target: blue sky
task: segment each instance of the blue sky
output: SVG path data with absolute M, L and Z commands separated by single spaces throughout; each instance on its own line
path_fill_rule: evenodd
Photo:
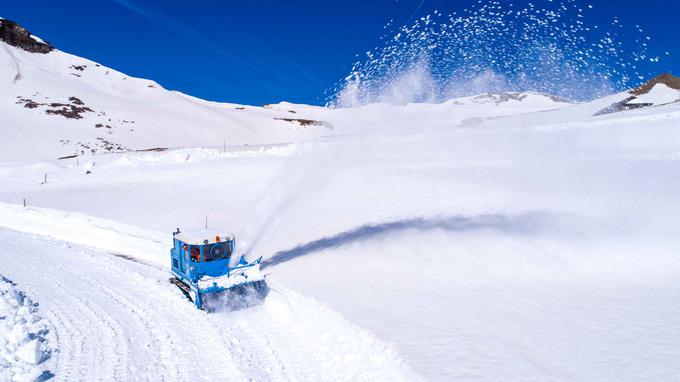
M 325 99 L 324 91 L 330 88 L 348 73 L 357 55 L 379 44 L 379 38 L 384 32 L 383 26 L 392 18 L 397 26 L 437 9 L 445 13 L 460 10 L 474 4 L 478 0 L 406 0 L 282 1 L 262 0 L 258 1 L 104 0 L 74 0 L 52 1 L 23 0 L 3 3 L 0 7 L 0 16 L 17 21 L 37 35 L 51 42 L 61 50 L 88 58 L 131 75 L 155 80 L 165 87 L 210 100 L 260 105 L 284 100 L 301 103 L 322 104 Z M 651 36 L 650 51 L 660 53 L 668 51 L 672 54 L 650 67 L 649 71 L 680 73 L 680 35 L 677 31 L 680 11 L 680 0 L 620 0 L 608 1 L 582 1 L 593 5 L 592 22 L 604 25 L 615 15 L 627 26 L 638 24 Z M 535 0 L 536 5 L 549 0 Z M 517 0 L 516 5 L 527 1 Z

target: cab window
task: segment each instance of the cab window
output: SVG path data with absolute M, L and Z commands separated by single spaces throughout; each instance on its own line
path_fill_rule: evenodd
M 190 246 L 190 248 L 189 248 L 191 260 L 194 262 L 200 262 L 200 250 L 198 246 Z

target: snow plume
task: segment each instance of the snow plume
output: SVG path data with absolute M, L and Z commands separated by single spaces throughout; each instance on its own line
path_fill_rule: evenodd
M 452 78 L 443 90 L 443 94 L 446 99 L 450 99 L 467 96 L 471 94 L 481 94 L 487 92 L 500 92 L 506 90 L 510 87 L 507 80 L 502 76 L 490 69 L 486 69 L 475 75 L 471 76 L 460 75 Z
M 318 169 L 328 168 L 325 163 L 330 156 L 325 155 L 327 149 L 317 142 L 310 142 L 299 149 L 286 163 L 280 173 L 269 186 L 269 190 L 258 204 L 253 214 L 239 236 L 237 252 L 245 254 L 249 258 L 255 258 L 262 255 L 260 251 L 265 240 L 273 234 L 288 214 L 294 212 L 294 208 L 309 195 L 323 188 L 324 178 Z
M 361 73 L 354 73 L 350 76 L 346 86 L 342 89 L 341 93 L 338 97 L 338 106 L 345 107 L 349 107 L 362 104 L 365 100 L 367 96 L 375 102 L 404 105 L 403 104 L 418 102 L 436 102 L 436 85 L 431 73 L 429 61 L 426 57 L 422 58 L 410 64 L 397 75 L 391 76 L 387 76 L 387 80 L 379 89 L 369 89 L 366 95 Z
M 580 0 L 542 1 L 528 4 L 524 7 L 499 1 L 483 0 L 461 12 L 443 13 L 436 10 L 408 25 L 396 28 L 390 23 L 386 26 L 387 32 L 381 39 L 384 44 L 366 52 L 365 57 L 354 64 L 350 74 L 335 87 L 327 101 L 328 106 L 349 107 L 378 102 L 401 104 L 412 102 L 441 102 L 453 96 L 465 96 L 494 91 L 534 91 L 576 100 L 587 100 L 636 86 L 642 79 L 650 77 L 650 72 L 643 69 L 656 62 L 656 57 L 647 52 L 649 38 L 638 25 L 633 29 L 624 28 L 615 16 L 606 29 L 588 21 L 588 13 L 593 6 L 580 4 Z

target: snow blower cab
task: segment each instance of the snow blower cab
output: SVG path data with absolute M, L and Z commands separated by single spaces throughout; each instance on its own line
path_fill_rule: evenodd
M 268 288 L 264 279 L 259 270 L 261 258 L 249 263 L 244 256 L 234 258 L 235 240 L 234 235 L 225 234 L 225 232 L 206 229 L 186 232 L 182 232 L 178 229 L 173 235 L 173 247 L 171 251 L 171 266 L 173 277 L 170 281 L 179 287 L 188 299 L 194 302 L 197 308 L 209 311 L 213 311 L 223 307 L 229 310 L 242 309 L 262 301 L 268 292 Z

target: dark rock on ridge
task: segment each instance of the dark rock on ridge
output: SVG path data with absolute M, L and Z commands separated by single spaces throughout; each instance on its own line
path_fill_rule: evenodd
M 31 33 L 15 22 L 7 19 L 0 19 L 0 40 L 10 45 L 24 50 L 30 52 L 44 54 L 48 53 L 55 49 L 49 42 L 41 42 L 31 37 Z

